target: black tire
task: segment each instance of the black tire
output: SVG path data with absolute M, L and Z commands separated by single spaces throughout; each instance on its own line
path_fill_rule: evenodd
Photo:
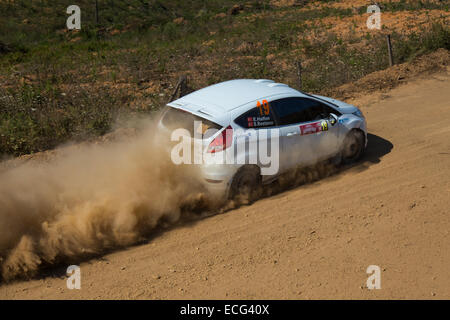
M 364 133 L 359 130 L 352 130 L 347 136 L 344 141 L 342 151 L 342 160 L 343 164 L 350 164 L 355 162 L 359 160 L 363 154 L 365 149 L 365 140 Z
M 235 200 L 251 203 L 258 199 L 261 195 L 261 180 L 260 169 L 255 166 L 248 166 L 240 168 L 234 177 L 230 189 L 230 199 Z

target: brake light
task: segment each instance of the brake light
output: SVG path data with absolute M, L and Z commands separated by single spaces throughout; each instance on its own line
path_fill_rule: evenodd
M 226 149 L 231 146 L 233 138 L 233 130 L 231 126 L 229 126 L 221 132 L 210 144 L 207 151 L 209 153 L 213 153 L 220 152 Z

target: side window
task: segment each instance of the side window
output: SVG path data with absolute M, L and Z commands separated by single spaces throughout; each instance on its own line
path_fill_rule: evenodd
M 338 116 L 341 116 L 342 114 L 342 113 L 335 109 L 328 106 L 324 104 L 325 109 L 328 114 L 333 113 Z
M 334 113 L 339 116 L 339 112 L 317 100 L 306 98 L 288 98 L 277 100 L 272 103 L 274 110 L 278 117 L 279 121 L 279 125 L 287 125 L 304 122 L 307 122 L 324 119 L 328 117 L 330 113 Z
M 309 108 L 308 108 L 311 119 L 311 121 L 324 119 L 328 118 L 330 113 L 333 113 L 339 116 L 340 114 L 339 112 L 326 105 L 319 101 L 311 99 L 304 99 L 308 101 Z
M 288 125 L 302 122 L 306 122 L 311 121 L 311 117 L 308 111 L 309 104 L 302 98 L 286 98 L 278 100 L 272 102 L 273 108 L 278 117 L 279 125 Z
M 272 127 L 276 125 L 272 110 L 272 106 L 268 102 L 264 100 L 265 101 L 258 102 L 256 107 L 248 111 L 240 116 L 234 120 L 238 125 L 244 128 L 263 128 Z
M 306 99 L 309 106 L 308 109 L 311 119 L 311 121 L 324 119 L 328 117 L 329 113 L 327 110 L 325 105 L 318 101 L 310 99 Z

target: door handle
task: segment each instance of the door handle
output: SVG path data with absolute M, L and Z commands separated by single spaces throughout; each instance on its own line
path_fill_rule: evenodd
M 298 132 L 294 132 L 296 131 L 287 133 L 287 136 L 292 136 L 297 135 L 300 133 Z

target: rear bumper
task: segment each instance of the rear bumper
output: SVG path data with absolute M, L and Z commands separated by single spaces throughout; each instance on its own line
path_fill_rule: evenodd
M 230 189 L 233 177 L 237 171 L 240 167 L 240 165 L 224 164 L 212 165 L 205 165 L 201 166 L 202 176 L 204 180 L 204 183 L 207 189 L 212 196 L 222 199 L 228 199 Z
M 207 180 L 206 179 L 204 183 L 208 191 L 209 195 L 218 200 L 219 201 L 224 201 L 228 199 L 229 195 L 230 184 L 227 182 L 222 181 L 220 182 L 211 182 Z

